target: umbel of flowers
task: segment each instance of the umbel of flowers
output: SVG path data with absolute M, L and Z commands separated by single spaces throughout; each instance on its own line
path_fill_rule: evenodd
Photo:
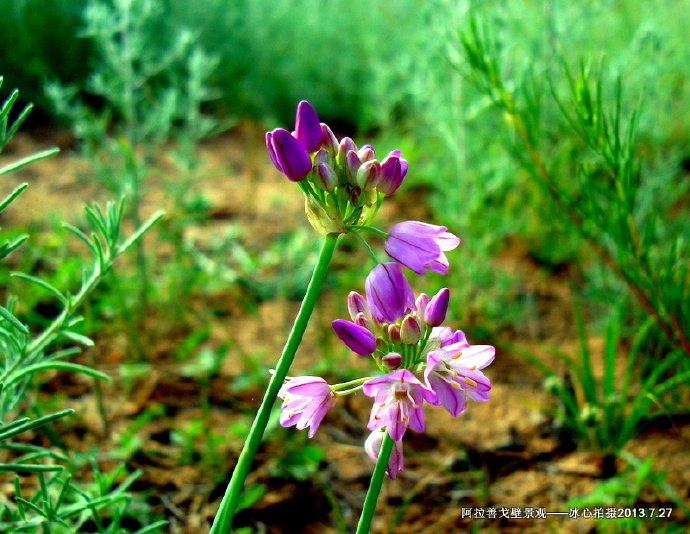
M 454 417 L 466 411 L 467 398 L 480 402 L 488 400 L 491 383 L 481 370 L 494 360 L 495 348 L 487 345 L 470 345 L 462 331 L 443 326 L 451 294 L 446 287 L 431 298 L 423 293 L 415 297 L 399 263 L 384 263 L 376 266 L 366 278 L 365 295 L 353 292 L 347 297 L 350 320 L 336 319 L 333 323 L 334 332 L 356 354 L 371 356 L 382 375 L 365 377 L 345 383 L 329 385 L 320 377 L 304 377 L 288 378 L 279 394 L 283 401 L 280 423 L 284 426 L 309 427 L 309 437 L 313 436 L 329 408 L 333 406 L 337 397 L 360 391 L 374 400 L 367 428 L 372 431 L 365 443 L 366 453 L 376 462 L 385 431 L 396 442 L 386 471 L 392 479 L 403 469 L 402 439 L 408 428 L 418 432 L 424 430 L 424 405 L 442 406 Z
M 400 185 L 407 172 L 407 161 L 401 158 L 400 151 L 394 150 L 379 162 L 371 145 L 365 145 L 360 148 L 348 137 L 338 140 L 328 126 L 320 121 L 314 108 L 305 100 L 298 104 L 294 133 L 278 127 L 266 135 L 266 144 L 270 158 L 276 168 L 294 182 L 298 183 L 305 196 L 305 207 L 310 223 L 321 235 L 345 233 L 350 225 L 366 225 L 376 214 L 384 198 L 394 193 Z

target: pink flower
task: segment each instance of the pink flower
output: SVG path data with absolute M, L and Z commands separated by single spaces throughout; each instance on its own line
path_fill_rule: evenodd
M 493 361 L 495 354 L 495 347 L 486 345 L 479 345 L 471 346 L 461 341 L 430 352 L 427 357 L 427 363 L 425 371 L 425 379 L 428 387 L 436 393 L 436 400 L 432 404 L 444 406 L 453 417 L 465 411 L 467 396 L 478 402 L 489 401 L 490 380 L 479 370 L 487 366 Z
M 304 376 L 302 377 L 288 378 L 287 382 L 282 386 L 278 394 L 283 401 L 281 408 L 280 424 L 284 427 L 295 426 L 300 430 L 310 426 L 309 437 L 313 437 L 328 409 L 335 404 L 335 396 L 324 379 L 318 377 Z
M 386 472 L 391 479 L 395 479 L 398 472 L 402 471 L 404 467 L 402 441 L 400 440 L 395 442 L 389 460 Z M 373 431 L 365 441 L 364 447 L 366 452 L 373 462 L 376 463 L 379 455 L 385 433 L 386 432 L 378 429 Z
M 396 441 L 401 440 L 408 426 L 415 431 L 424 431 L 424 414 L 422 406 L 424 400 L 433 403 L 437 400 L 433 391 L 427 388 L 407 369 L 400 369 L 379 377 L 369 380 L 363 384 L 363 391 L 365 395 L 375 398 L 367 428 L 373 430 L 386 427 L 392 439 Z
M 446 274 L 448 267 L 448 261 L 444 253 L 457 247 L 461 241 L 454 234 L 447 232 L 447 228 L 416 221 L 406 221 L 397 224 L 392 227 L 386 240 L 384 246 L 386 253 L 395 261 L 422 275 L 428 270 L 442 274 Z

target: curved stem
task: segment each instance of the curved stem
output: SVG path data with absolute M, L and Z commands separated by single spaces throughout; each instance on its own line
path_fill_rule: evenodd
M 232 530 L 232 521 L 244 484 L 268 423 L 274 402 L 288 372 L 302 339 L 317 300 L 340 234 L 327 234 L 325 238 L 304 298 L 273 375 L 270 380 L 260 407 L 248 435 L 209 534 L 229 534 Z
M 355 534 L 368 534 L 374 514 L 379 494 L 381 489 L 391 453 L 395 442 L 386 430 L 374 471 L 373 471 L 369 488 L 366 495 L 364 505 L 360 517 L 356 532 Z

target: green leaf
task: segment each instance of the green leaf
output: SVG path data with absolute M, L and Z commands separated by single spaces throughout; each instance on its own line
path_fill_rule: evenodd
M 0 213 L 10 204 L 28 187 L 28 183 L 22 183 L 13 190 L 0 204 Z
M 8 310 L 4 307 L 0 305 L 0 316 L 12 325 L 16 329 L 23 333 L 28 335 L 29 331 L 27 327 L 20 321 Z
M 27 375 L 46 370 L 67 370 L 82 373 L 92 377 L 108 381 L 110 381 L 110 377 L 104 373 L 83 365 L 71 362 L 57 361 L 52 362 L 48 361 L 26 366 L 10 377 L 7 381 L 8 385 L 22 378 Z
M 48 423 L 74 413 L 74 409 L 66 409 L 58 412 L 40 417 L 32 421 L 27 419 L 22 419 L 9 424 L 4 427 L 0 427 L 0 441 L 2 441 L 29 430 L 43 426 Z
M 54 147 L 52 148 L 43 150 L 20 159 L 13 162 L 0 168 L 0 176 L 25 166 L 36 161 L 50 157 L 59 152 L 59 147 Z M 9 135 L 13 135 L 14 131 Z
M 29 274 L 21 272 L 12 272 L 11 275 L 15 277 L 20 278 L 33 283 L 39 286 L 53 294 L 63 305 L 67 305 L 68 301 L 66 296 L 65 296 L 56 288 L 47 282 L 39 278 Z
M 37 473 L 42 472 L 58 472 L 64 470 L 63 466 L 55 465 L 42 465 L 20 464 L 10 464 L 0 463 L 0 472 L 5 472 L 9 471 L 18 472 Z

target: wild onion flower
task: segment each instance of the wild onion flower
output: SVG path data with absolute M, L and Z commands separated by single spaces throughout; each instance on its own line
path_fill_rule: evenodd
M 479 370 L 486 367 L 493 361 L 495 353 L 495 347 L 486 345 L 479 345 L 471 346 L 463 341 L 445 346 L 429 353 L 424 374 L 427 385 L 436 395 L 436 399 L 430 403 L 445 407 L 453 417 L 465 412 L 467 395 L 475 401 L 483 402 L 489 400 L 490 380 Z
M 349 321 L 338 319 L 333 321 L 332 326 L 339 338 L 352 350 L 358 354 L 364 356 L 372 354 L 376 349 L 376 339 L 372 333 L 364 327 Z
M 266 134 L 266 145 L 271 160 L 277 169 L 299 185 L 305 196 L 305 207 L 308 218 L 313 227 L 324 236 L 330 233 L 346 233 L 350 226 L 364 225 L 374 217 L 384 198 L 394 193 L 400 185 L 407 172 L 408 165 L 398 150 L 391 151 L 382 161 L 377 160 L 373 146 L 368 145 L 358 148 L 352 139 L 346 137 L 339 141 L 328 126 L 320 121 L 315 109 L 306 101 L 298 103 L 294 133 L 279 127 Z
M 281 409 L 280 424 L 284 427 L 295 426 L 300 430 L 310 427 L 308 436 L 312 438 L 315 434 L 326 413 L 334 404 L 335 400 L 334 395 L 326 381 L 320 377 L 304 376 L 302 377 L 288 378 L 286 383 L 281 388 L 277 396 L 284 400 Z
M 367 277 L 365 285 L 366 298 L 373 317 L 378 322 L 388 321 L 395 322 L 407 312 L 415 309 L 415 301 L 413 291 L 404 275 L 400 264 L 394 263 L 384 263 L 376 266 Z
M 404 466 L 402 440 L 397 440 L 395 444 L 389 459 L 386 472 L 390 478 L 394 480 L 399 472 L 403 470 Z M 381 429 L 376 429 L 366 438 L 364 445 L 365 451 L 370 458 L 374 463 L 377 461 L 385 434 L 385 430 Z
M 461 241 L 454 234 L 447 232 L 447 228 L 416 221 L 405 221 L 395 225 L 390 229 L 388 237 L 385 242 L 384 248 L 389 257 L 419 274 L 423 275 L 428 270 L 442 274 L 446 274 L 448 267 L 448 261 L 444 253 L 457 247 Z
M 363 384 L 363 391 L 365 395 L 375 398 L 367 428 L 373 430 L 385 427 L 393 440 L 397 441 L 401 439 L 408 427 L 419 432 L 424 431 L 424 413 L 422 405 L 424 400 L 433 404 L 436 400 L 436 394 L 426 387 L 408 369 L 399 369 L 383 376 L 369 380 Z

